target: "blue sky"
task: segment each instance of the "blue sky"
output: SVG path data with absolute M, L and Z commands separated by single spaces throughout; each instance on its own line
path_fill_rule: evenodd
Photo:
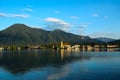
M 6 29 L 8 27 L 13 24 L 18 23 L 22 23 L 32 27 L 39 28 L 41 28 L 47 30 L 61 29 L 67 32 L 68 32 L 80 35 L 89 36 L 93 38 L 98 37 L 106 37 L 111 38 L 120 39 L 120 0 L 0 0 L 0 30 Z

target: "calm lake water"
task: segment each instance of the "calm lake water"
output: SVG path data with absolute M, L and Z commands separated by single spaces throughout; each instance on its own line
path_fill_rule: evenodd
M 108 49 L 108 51 L 102 51 L 98 52 L 94 51 L 88 51 L 72 50 L 31 50 L 28 50 L 24 51 L 5 51 L 0 53 L 0 80 L 120 80 L 120 53 L 119 51 L 115 51 L 111 50 L 110 53 Z

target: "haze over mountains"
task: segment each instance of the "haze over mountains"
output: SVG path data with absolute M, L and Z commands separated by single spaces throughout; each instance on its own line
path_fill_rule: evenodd
M 6 29 L 1 31 L 0 32 L 0 44 L 3 45 L 20 45 L 35 44 L 48 44 L 52 43 L 53 44 L 57 44 L 61 42 L 62 41 L 73 44 L 87 44 L 85 43 L 89 44 L 93 43 L 97 44 L 101 44 L 105 42 L 104 40 L 104 42 L 100 40 L 96 39 L 93 39 L 88 36 L 83 36 L 77 35 L 70 33 L 65 32 L 59 29 L 58 29 L 51 31 L 47 31 L 42 29 L 32 28 L 23 24 L 16 24 L 12 25 Z
M 94 38 L 96 39 L 103 42 L 107 43 L 113 41 L 117 40 L 115 39 L 102 37 L 98 38 Z

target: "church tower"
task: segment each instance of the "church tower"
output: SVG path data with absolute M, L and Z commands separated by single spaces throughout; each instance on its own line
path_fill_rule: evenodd
M 63 48 L 64 47 L 63 42 L 62 40 L 61 42 L 61 48 Z

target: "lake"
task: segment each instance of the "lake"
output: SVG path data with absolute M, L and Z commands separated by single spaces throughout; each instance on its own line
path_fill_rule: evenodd
M 72 50 L 66 50 L 60 49 L 62 50 L 32 50 L 14 51 L 6 51 L 0 52 L 0 80 L 120 80 L 120 52 L 118 51 L 111 50 L 103 51 L 90 51 Z

